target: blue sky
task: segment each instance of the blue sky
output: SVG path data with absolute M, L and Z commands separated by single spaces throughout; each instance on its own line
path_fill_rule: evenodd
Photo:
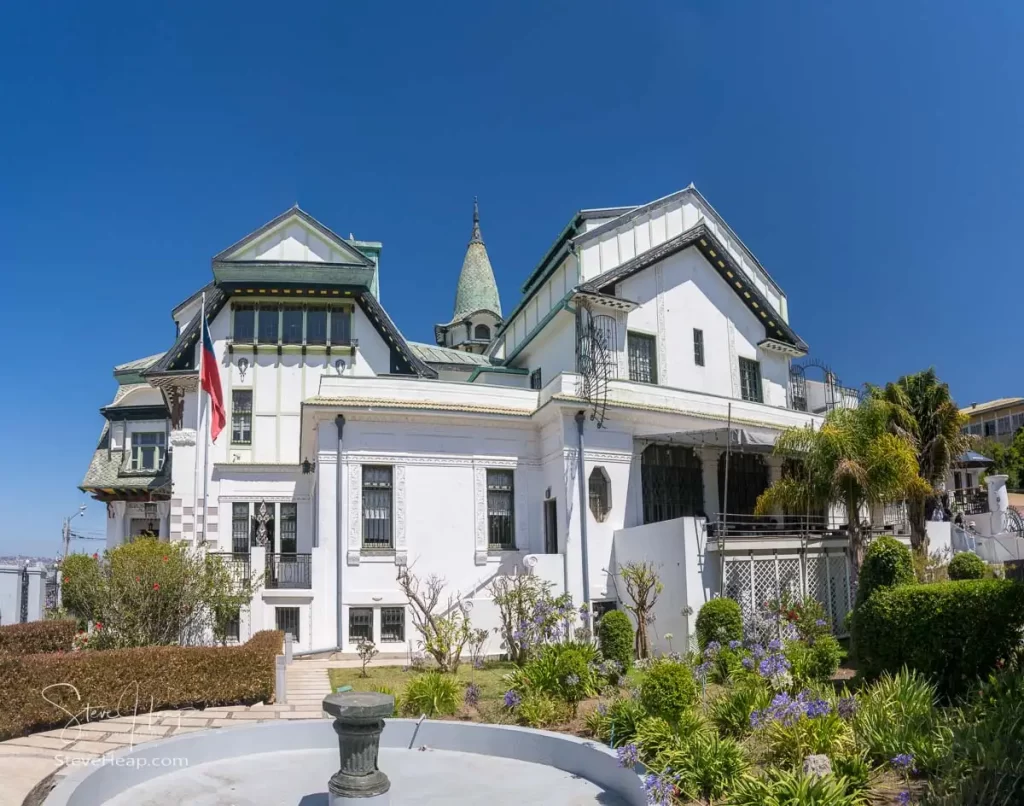
M 9 347 L 5 388 L 0 398 L 0 553 L 56 551 L 61 517 L 87 500 L 77 489 L 102 424 L 98 409 L 113 396 L 112 365 L 166 349 L 174 337 L 170 308 L 208 280 L 210 256 L 296 202 L 336 230 L 382 241 L 382 302 L 409 339 L 430 341 L 432 323 L 448 319 L 470 225 L 472 197 L 479 195 L 484 235 L 507 310 L 517 301 L 519 285 L 577 208 L 642 203 L 695 182 L 789 294 L 792 325 L 846 383 L 881 382 L 934 364 L 961 403 L 1024 393 L 1015 371 L 1020 332 L 1016 304 L 1024 288 L 1017 251 L 1023 208 L 1024 5 L 1011 3 L 897 2 L 522 2 L 498 6 L 484 3 L 172 3 L 30 3 L 8 4 L 0 14 L 0 333 Z M 105 507 L 92 501 L 80 529 L 102 533 Z

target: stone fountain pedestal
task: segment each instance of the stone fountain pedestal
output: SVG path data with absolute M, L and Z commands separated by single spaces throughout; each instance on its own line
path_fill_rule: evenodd
M 387 806 L 389 802 L 390 779 L 377 767 L 380 736 L 384 727 L 384 718 L 393 716 L 394 698 L 390 695 L 368 692 L 346 692 L 328 695 L 323 701 L 323 710 L 334 718 L 333 728 L 338 738 L 341 765 L 339 770 L 329 779 L 329 806 Z

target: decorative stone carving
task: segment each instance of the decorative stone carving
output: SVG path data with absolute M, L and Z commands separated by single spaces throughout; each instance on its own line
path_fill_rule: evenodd
M 404 464 L 394 465 L 395 507 L 395 565 L 406 566 L 408 558 L 406 531 L 406 468 Z
M 390 780 L 378 767 L 379 740 L 384 726 L 384 719 L 394 713 L 394 696 L 369 692 L 346 692 L 329 695 L 323 699 L 322 709 L 335 719 L 333 725 L 339 741 L 340 769 L 330 778 L 328 786 L 330 805 L 348 803 L 355 799 L 366 799 L 366 804 L 387 802 L 377 798 L 390 790 Z
M 169 442 L 172 447 L 185 446 L 195 446 L 197 443 L 197 432 L 193 429 L 179 429 L 170 431 Z
M 256 509 L 256 513 L 255 517 L 257 525 L 256 534 L 256 541 L 258 546 L 265 548 L 268 544 L 268 533 L 267 524 L 271 519 L 270 511 L 264 499 Z
M 474 515 L 475 533 L 474 537 L 475 555 L 475 564 L 484 566 L 487 562 L 488 550 L 487 521 L 486 516 L 487 509 L 486 492 L 486 468 L 482 466 L 474 466 Z
M 237 363 L 239 374 L 239 378 L 241 382 L 245 382 L 245 377 L 249 368 L 250 364 L 249 360 L 245 357 L 241 357 Z
M 348 487 L 348 539 L 347 560 L 349 565 L 359 565 L 360 560 L 362 507 L 361 506 L 362 468 L 361 464 L 351 464 L 349 468 Z

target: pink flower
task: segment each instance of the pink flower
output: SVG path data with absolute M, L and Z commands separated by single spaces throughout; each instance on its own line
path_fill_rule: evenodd
M 98 553 L 94 553 L 92 556 L 92 557 L 94 560 L 98 560 Z
M 160 588 L 160 587 L 159 583 L 154 583 L 153 588 L 153 590 L 159 590 Z

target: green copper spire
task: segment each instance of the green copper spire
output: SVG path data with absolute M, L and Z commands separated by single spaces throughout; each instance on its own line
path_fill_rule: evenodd
M 457 288 L 453 321 L 478 310 L 488 310 L 500 317 L 501 313 L 499 296 L 493 272 L 480 230 L 478 203 L 474 197 L 473 227 L 460 275 Z

